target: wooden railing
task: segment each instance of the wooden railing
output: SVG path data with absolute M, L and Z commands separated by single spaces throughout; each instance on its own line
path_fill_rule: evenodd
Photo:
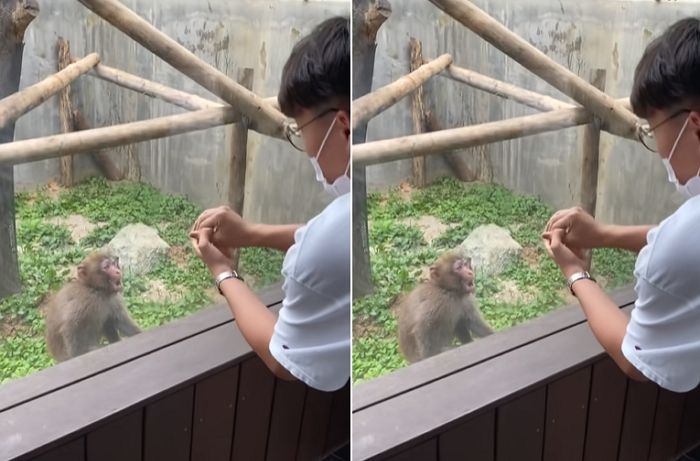
M 436 356 L 372 381 L 356 386 L 353 391 L 353 459 L 358 460 L 502 460 L 591 460 L 670 460 L 700 443 L 700 389 L 684 394 L 671 393 L 649 382 L 638 382 L 627 379 L 602 349 L 593 336 L 578 306 L 570 306 L 543 317 Z M 630 288 L 615 292 L 613 298 L 621 308 L 629 310 L 634 302 L 634 291 Z
M 316 391 L 299 382 L 287 382 L 275 378 L 244 340 L 225 305 L 205 309 L 191 316 L 100 349 L 0 387 L 0 460 L 128 461 L 133 460 L 306 460 L 317 459 L 348 442 L 350 429 L 349 384 L 332 394 Z M 262 300 L 273 309 L 279 306 L 283 296 L 281 286 L 261 292 Z

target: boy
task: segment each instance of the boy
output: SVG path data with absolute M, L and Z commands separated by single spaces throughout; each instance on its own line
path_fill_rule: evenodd
M 700 246 L 697 236 L 700 218 L 700 22 L 697 18 L 687 18 L 674 24 L 648 46 L 636 68 L 630 102 L 635 113 L 649 122 L 640 132 L 640 141 L 650 150 L 658 153 L 668 172 L 668 178 L 688 200 L 675 212 L 657 226 L 620 226 L 599 224 L 579 208 L 557 211 L 550 220 L 543 235 L 548 252 L 569 280 L 569 285 L 578 298 L 596 338 L 624 372 L 636 380 L 650 380 L 671 391 L 682 392 L 695 388 L 700 381 Z M 637 301 L 630 317 L 621 311 L 585 271 L 577 248 L 614 247 L 639 252 L 635 268 Z
M 305 151 L 316 172 L 316 178 L 335 199 L 318 215 L 304 225 L 269 225 L 248 223 L 227 207 L 206 210 L 196 221 L 191 236 L 196 251 L 208 267 L 220 290 L 226 298 L 243 336 L 275 375 L 284 379 L 298 379 L 319 390 L 332 391 L 341 388 L 349 381 L 350 371 L 350 56 L 349 19 L 337 17 L 324 21 L 296 45 L 284 67 L 278 99 L 282 112 L 296 120 L 287 137 L 295 148 Z M 283 268 L 285 297 L 278 318 L 273 315 L 232 269 L 225 255 L 230 249 L 249 246 L 276 248 L 286 252 Z M 294 187 L 295 178 L 289 178 L 289 186 Z

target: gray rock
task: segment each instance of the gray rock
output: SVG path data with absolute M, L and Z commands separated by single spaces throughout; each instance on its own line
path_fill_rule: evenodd
M 109 243 L 107 247 L 119 260 L 122 271 L 138 275 L 148 273 L 153 269 L 160 259 L 168 253 L 170 246 L 160 238 L 156 229 L 139 223 L 127 226 L 121 229 L 117 234 Z
M 488 224 L 476 228 L 462 243 L 457 249 L 461 251 L 467 256 L 471 257 L 473 266 L 476 268 L 477 276 L 482 275 L 497 275 L 504 271 L 510 262 L 517 258 L 522 250 L 521 245 L 516 242 L 511 236 L 509 231 L 494 224 Z

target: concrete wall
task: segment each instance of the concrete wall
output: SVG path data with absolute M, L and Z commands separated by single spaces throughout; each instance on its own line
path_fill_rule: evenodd
M 635 66 L 646 45 L 674 21 L 700 12 L 700 1 L 608 0 L 527 0 L 475 0 L 476 4 L 555 60 L 587 80 L 593 68 L 607 69 L 606 92 L 615 97 L 629 96 Z M 434 57 L 443 53 L 451 53 L 456 64 L 535 91 L 571 101 L 556 90 L 428 2 L 394 0 L 392 15 L 379 32 L 373 88 L 385 85 L 408 72 L 408 40 L 411 35 L 422 41 L 424 57 Z M 554 207 L 570 206 L 578 202 L 580 162 L 581 128 L 573 128 L 467 150 L 464 155 L 483 180 L 499 183 L 517 191 L 537 196 Z M 606 222 L 629 223 L 657 222 L 674 210 L 682 200 L 669 183 L 660 160 L 637 143 L 603 134 L 601 142 L 601 158 L 597 216 Z M 439 120 L 449 128 L 531 114 L 537 111 L 440 77 L 436 77 L 427 84 L 427 96 Z M 367 141 L 412 134 L 409 97 L 370 122 Z M 412 175 L 410 160 L 369 167 L 367 175 L 369 188 L 374 189 L 396 184 Z M 441 157 L 431 157 L 428 162 L 428 179 L 450 173 Z
M 294 43 L 325 18 L 336 15 L 350 15 L 349 2 L 345 0 L 306 1 L 302 0 L 209 0 L 205 2 L 186 0 L 122 0 L 125 4 L 203 59 L 235 79 L 240 68 L 251 67 L 255 71 L 253 91 L 262 96 L 277 95 L 282 67 Z M 73 56 L 83 56 L 91 52 L 99 52 L 103 63 L 173 87 L 215 99 L 215 97 L 85 8 L 76 0 L 39 0 L 41 13 L 27 31 L 21 87 L 33 84 L 56 70 L 56 38 L 62 36 L 69 40 Z M 137 144 L 112 150 L 122 166 L 128 168 L 128 152 L 134 152 L 140 166 L 141 179 L 167 192 L 186 195 L 201 206 L 214 206 L 224 202 L 227 194 L 230 129 L 224 127 Z M 268 222 L 300 222 L 317 213 L 329 200 L 316 182 L 308 160 L 286 143 L 250 132 L 248 148 L 249 161 L 244 215 L 250 219 Z M 89 122 L 98 127 L 181 113 L 181 109 L 84 75 L 74 87 Z M 59 133 L 58 100 L 54 98 L 21 119 L 16 126 L 16 140 Z M 59 176 L 58 160 L 51 160 L 16 166 L 15 181 L 19 190 L 34 187 Z M 96 172 L 89 156 L 76 157 L 76 180 Z

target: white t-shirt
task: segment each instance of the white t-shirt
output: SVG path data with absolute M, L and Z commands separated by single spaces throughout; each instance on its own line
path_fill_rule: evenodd
M 700 196 L 696 196 L 688 200 L 674 213 L 647 234 L 647 244 L 639 253 L 635 268 L 637 300 L 622 344 L 622 352 L 629 361 L 650 380 L 671 391 L 682 392 L 695 388 L 700 382 Z
M 296 231 L 294 244 L 286 254 L 282 270 L 285 280 L 283 287 L 285 295 L 269 346 L 271 353 L 279 363 L 297 378 L 313 388 L 324 391 L 337 390 L 347 383 L 350 376 L 351 301 L 350 292 L 350 235 L 351 193 L 335 198 L 322 212 Z

